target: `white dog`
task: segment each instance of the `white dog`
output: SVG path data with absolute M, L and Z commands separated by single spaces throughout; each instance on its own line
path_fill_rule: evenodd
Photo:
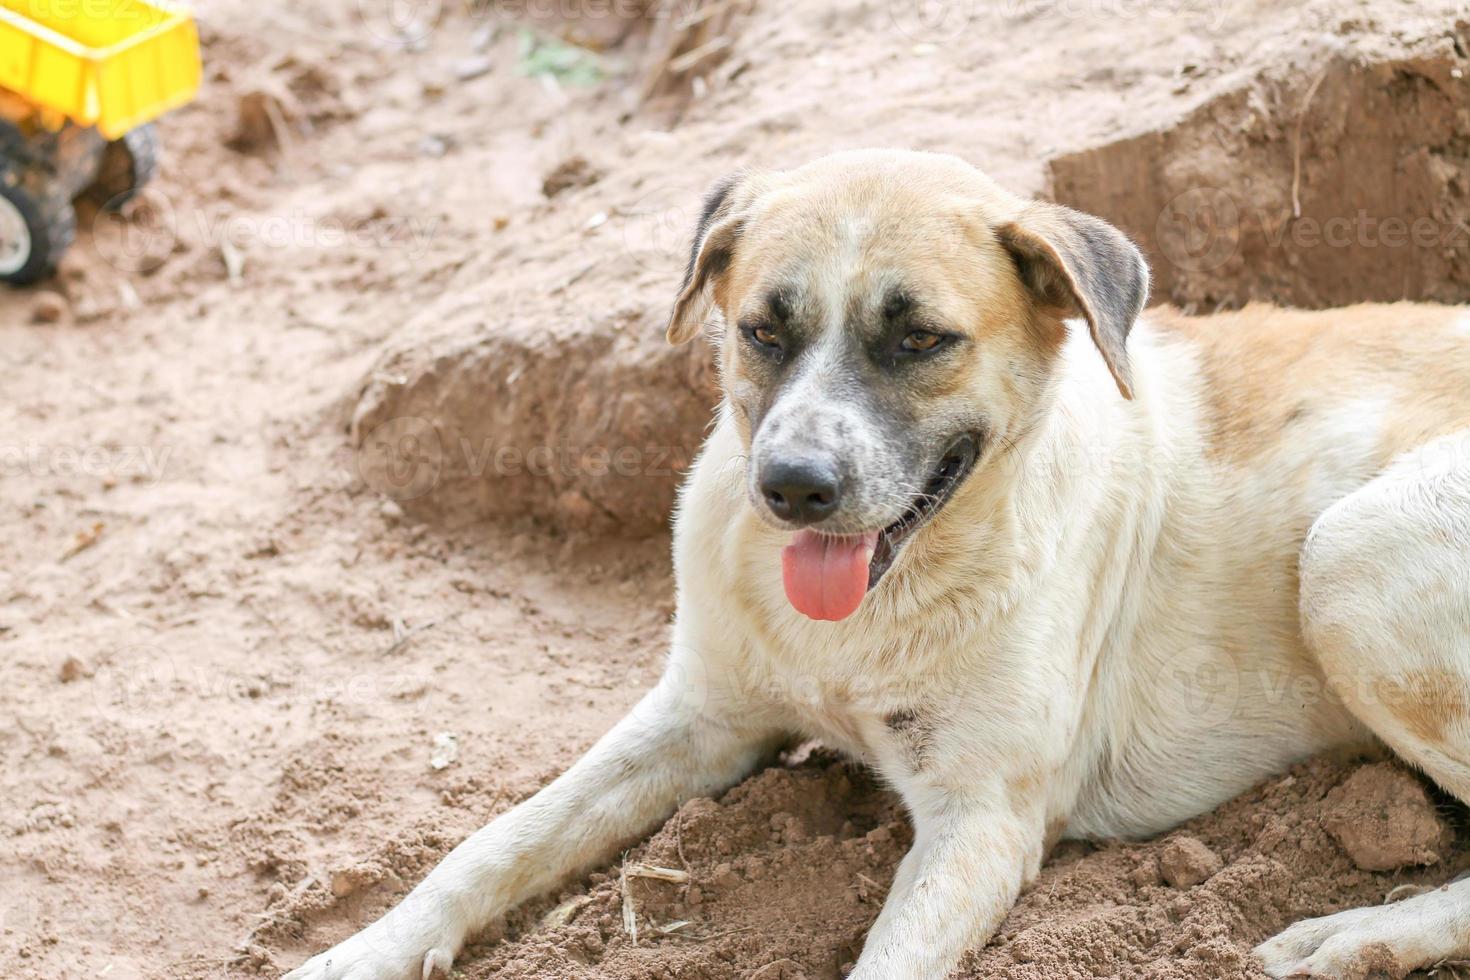
M 868 762 L 903 796 L 916 832 L 851 980 L 938 980 L 993 933 L 1059 836 L 1149 836 L 1212 808 L 1300 758 L 1335 745 L 1379 741 L 1470 802 L 1470 314 L 1407 304 L 1299 314 L 1260 307 L 1200 320 L 1144 310 L 1149 272 L 1134 245 L 1094 217 L 1010 196 L 966 163 L 941 155 L 872 151 L 834 155 L 790 172 L 736 175 L 711 193 L 668 332 L 675 343 L 694 337 L 714 304 L 725 397 L 714 430 L 681 497 L 676 526 L 677 618 L 667 670 L 659 686 L 565 775 L 461 844 L 387 916 L 291 973 L 291 978 L 418 979 L 448 966 L 467 938 L 516 904 L 605 862 L 692 796 L 720 793 L 793 732 L 815 736 Z M 1396 904 L 1299 923 L 1257 949 L 1270 976 L 1344 977 L 1364 950 L 1407 970 L 1470 952 L 1470 880 Z

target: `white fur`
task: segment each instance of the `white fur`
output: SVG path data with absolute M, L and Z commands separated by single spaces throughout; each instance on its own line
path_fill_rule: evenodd
M 1378 734 L 1469 799 L 1470 769 L 1445 746 L 1418 744 L 1387 721 L 1323 690 L 1301 692 L 1316 677 L 1300 624 L 1351 622 L 1358 646 L 1322 641 L 1326 661 L 1348 673 L 1418 656 L 1470 677 L 1470 436 L 1460 435 L 1407 458 L 1375 480 L 1372 461 L 1391 395 L 1361 391 L 1249 466 L 1218 461 L 1207 450 L 1204 377 L 1194 349 L 1139 323 L 1130 341 L 1136 400 L 1124 402 L 1080 324 L 1072 323 L 1051 410 L 1008 456 L 988 460 L 847 621 L 818 624 L 794 613 L 782 592 L 779 552 L 787 537 L 758 518 L 745 492 L 746 458 L 728 409 L 708 441 L 681 499 L 674 540 L 679 607 L 668 671 L 659 689 L 566 775 L 462 844 L 388 916 L 291 974 L 292 978 L 406 978 L 446 964 L 467 937 L 516 903 L 602 860 L 661 821 L 684 798 L 732 784 L 783 733 L 811 734 L 872 764 L 904 796 L 917 834 L 850 980 L 941 980 L 968 946 L 986 940 L 1039 868 L 1051 835 L 1150 835 L 1215 806 L 1306 754 Z M 1425 940 L 1406 907 L 1391 914 L 1299 926 L 1261 954 L 1276 977 L 1310 956 L 1335 956 L 1330 936 L 1387 937 L 1411 955 L 1454 951 Z M 1459 887 L 1417 900 L 1436 927 L 1470 922 Z M 1306 610 L 1298 611 L 1294 562 L 1303 527 L 1318 519 L 1305 563 Z M 918 742 L 889 720 L 908 711 L 925 723 Z M 1369 552 L 1382 564 L 1371 578 L 1358 571 Z

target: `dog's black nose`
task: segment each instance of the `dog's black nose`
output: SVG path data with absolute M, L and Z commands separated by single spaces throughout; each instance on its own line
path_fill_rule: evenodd
M 790 460 L 773 460 L 763 467 L 760 483 L 761 492 L 768 507 L 778 518 L 803 524 L 811 524 L 823 520 L 837 509 L 840 498 L 840 476 L 835 463 L 813 458 L 802 458 Z

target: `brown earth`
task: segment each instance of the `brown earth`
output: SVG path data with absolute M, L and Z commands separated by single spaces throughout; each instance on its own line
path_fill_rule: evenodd
M 0 515 L 0 860 L 0 973 L 7 977 L 223 977 L 276 972 L 353 930 L 397 898 L 462 835 L 530 794 L 585 749 L 655 677 L 672 599 L 663 526 L 673 491 L 707 420 L 714 380 L 706 349 L 663 346 L 662 323 L 700 190 L 735 166 L 781 166 L 836 148 L 882 143 L 961 152 L 1019 192 L 1063 191 L 1060 161 L 1156 131 L 1183 156 L 1201 140 L 1200 107 L 1227 106 L 1267 76 L 1295 93 L 1331 65 L 1312 103 L 1340 112 L 1343 98 L 1373 98 L 1374 63 L 1429 58 L 1420 76 L 1453 88 L 1455 4 L 1377 1 L 952 5 L 938 22 L 871 2 L 739 6 L 684 33 L 656 20 L 597 17 L 539 27 L 605 51 L 590 85 L 587 55 L 539 43 L 502 9 L 446 8 L 419 26 L 390 21 L 387 3 L 225 3 L 203 13 L 208 85 L 197 103 L 163 121 L 168 157 L 156 189 L 121 219 L 84 213 L 80 242 L 46 290 L 0 294 Z M 1381 899 L 1400 885 L 1442 882 L 1467 864 L 1465 843 L 1400 774 L 1349 779 L 1354 763 L 1314 761 L 1153 843 L 1064 843 L 990 946 L 970 957 L 966 977 L 1252 977 L 1247 948 L 1293 919 Z M 640 942 L 624 934 L 616 867 L 520 911 L 459 964 L 467 977 L 832 977 L 854 958 L 909 834 L 896 802 L 865 775 L 822 753 L 772 766 L 718 801 L 695 801 L 626 860 L 689 871 L 689 887 L 632 877 Z M 1425 141 L 1401 200 L 1448 220 L 1463 211 L 1463 111 L 1439 116 L 1433 87 L 1391 71 L 1395 112 L 1422 102 L 1425 124 L 1373 123 L 1374 139 Z M 1268 294 L 1286 279 L 1241 239 L 1240 262 L 1160 270 L 1170 296 L 1201 303 Z M 1364 871 L 1333 838 L 1334 814 L 1373 813 L 1408 871 Z M 1334 197 L 1326 129 L 1311 124 L 1299 186 L 1303 213 Z M 1238 165 L 1267 168 L 1279 202 L 1284 96 L 1267 104 L 1271 136 Z M 1423 296 L 1466 300 L 1463 249 L 1422 282 Z M 1320 301 L 1343 302 L 1386 282 L 1369 262 Z M 1152 199 L 1132 190 L 1094 208 L 1131 225 Z M 655 77 L 648 60 L 669 52 L 677 61 Z
M 1143 244 L 1155 270 L 1157 296 L 1202 312 L 1258 301 L 1313 307 L 1410 298 L 1459 303 L 1470 288 L 1470 19 L 1424 24 L 1419 35 L 1360 38 L 1361 22 L 1351 19 L 1330 25 L 1332 33 L 1162 126 L 1050 161 L 1051 192 L 1057 200 L 1083 210 L 1104 212 Z

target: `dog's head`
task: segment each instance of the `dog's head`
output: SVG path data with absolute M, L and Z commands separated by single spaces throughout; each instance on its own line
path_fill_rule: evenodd
M 996 447 L 1020 437 L 1044 410 L 1070 318 L 1085 323 L 1123 398 L 1132 397 L 1124 339 L 1146 300 L 1149 270 L 1128 238 L 1102 220 L 1057 206 L 1018 199 L 957 158 L 921 153 L 864 151 L 832 155 L 790 172 L 736 174 L 711 190 L 697 228 L 686 275 L 668 328 L 671 342 L 695 337 L 713 303 L 724 313 L 721 364 L 726 397 L 749 451 L 748 488 L 753 504 L 767 519 L 796 533 L 784 557 L 788 596 L 797 609 L 815 618 L 844 618 L 892 564 L 906 540 L 938 512 L 976 469 L 986 466 Z

